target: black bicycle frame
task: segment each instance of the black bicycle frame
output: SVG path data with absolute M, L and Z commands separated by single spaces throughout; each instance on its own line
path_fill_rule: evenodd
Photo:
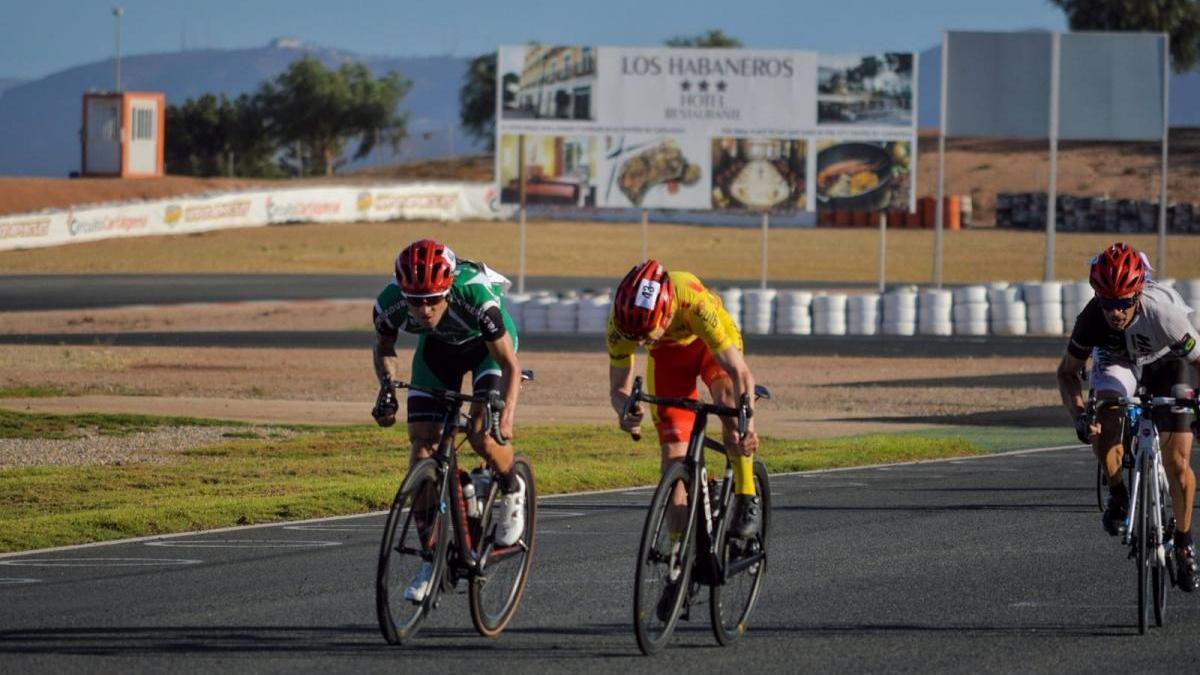
M 700 581 L 709 585 L 723 585 L 727 579 L 761 561 L 766 553 L 761 551 L 739 558 L 726 567 L 721 559 L 715 535 L 716 523 L 703 450 L 707 448 L 726 456 L 726 475 L 731 472 L 724 446 L 706 435 L 709 414 L 737 419 L 739 434 L 744 435 L 748 419 L 752 413 L 749 407 L 749 397 L 744 394 L 738 408 L 709 404 L 693 399 L 664 398 L 642 393 L 642 379 L 639 375 L 635 380 L 629 400 L 631 405 L 639 401 L 654 405 L 682 408 L 695 412 L 695 416 L 689 439 L 687 453 L 682 461 L 699 489 L 693 491 L 702 505 L 696 512 L 702 526 L 696 528 L 698 539 L 696 569 L 702 577 Z M 718 504 L 723 506 L 727 501 L 731 481 L 725 480 Z

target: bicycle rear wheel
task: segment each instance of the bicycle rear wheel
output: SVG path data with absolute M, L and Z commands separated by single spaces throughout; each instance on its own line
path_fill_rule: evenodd
M 385 639 L 392 644 L 400 644 L 415 637 L 424 619 L 436 602 L 441 577 L 444 571 L 449 535 L 448 516 L 436 508 L 440 495 L 436 462 L 432 459 L 423 459 L 413 465 L 398 491 L 387 520 L 379 554 L 376 584 L 376 606 L 379 625 Z M 424 564 L 431 565 L 428 589 L 422 601 L 412 602 L 404 598 L 405 587 L 417 576 Z
M 1096 492 L 1097 504 L 1100 511 L 1103 512 L 1105 507 L 1105 489 L 1107 482 L 1103 464 L 1097 462 L 1096 467 Z
M 753 471 L 756 490 L 762 500 L 762 528 L 753 541 L 745 542 L 727 537 L 727 531 L 731 518 L 730 512 L 734 498 L 732 489 L 722 511 L 722 516 L 716 533 L 722 570 L 727 574 L 725 580 L 710 587 L 710 612 L 714 634 L 720 645 L 730 645 L 742 637 L 761 590 L 767 564 L 766 553 L 771 500 L 767 470 L 762 462 L 756 458 Z M 752 563 L 745 564 L 754 558 L 759 558 Z
M 525 457 L 515 457 L 513 469 L 526 485 L 525 514 L 525 531 L 514 545 L 494 549 L 485 562 L 480 574 L 473 577 L 469 589 L 469 601 L 472 620 L 478 632 L 485 637 L 494 637 L 500 634 L 511 620 L 519 604 L 528 579 L 536 542 L 537 506 L 536 486 L 531 466 Z M 481 530 L 485 545 L 489 547 L 493 536 L 492 504 L 502 496 L 498 487 L 493 487 L 483 513 Z
M 638 646 L 644 654 L 650 655 L 660 650 L 669 639 L 677 623 L 690 586 L 692 562 L 694 557 L 694 539 L 696 523 L 697 493 L 692 490 L 692 473 L 680 462 L 671 465 L 663 476 L 653 496 L 644 526 L 638 556 L 635 578 L 633 620 Z M 687 519 L 684 530 L 676 540 L 670 536 L 668 513 L 674 491 L 679 487 L 688 493 Z

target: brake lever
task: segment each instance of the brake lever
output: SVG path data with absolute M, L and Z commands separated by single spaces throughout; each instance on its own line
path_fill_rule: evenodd
M 637 404 L 641 395 L 642 385 L 642 380 L 641 376 L 637 376 L 634 380 L 633 387 L 630 394 L 625 403 L 621 416 L 623 421 L 632 412 L 633 406 Z M 633 440 L 636 442 L 641 440 L 641 433 L 631 431 L 630 434 Z
M 500 432 L 500 415 L 505 406 L 505 401 L 499 392 L 495 390 L 488 391 L 488 400 L 487 405 L 489 412 L 486 423 L 488 427 L 487 431 L 498 444 L 503 445 L 508 445 L 508 439 L 504 438 Z

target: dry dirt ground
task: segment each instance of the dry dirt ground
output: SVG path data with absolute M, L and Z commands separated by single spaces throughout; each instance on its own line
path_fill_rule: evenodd
M 191 416 L 273 423 L 349 424 L 367 423 L 376 388 L 370 361 L 369 303 L 342 303 L 292 303 L 3 314 L 0 327 L 5 333 L 207 330 L 330 330 L 363 329 L 363 349 L 335 350 L 77 346 L 9 346 L 0 352 L 0 390 L 21 387 L 55 387 L 71 392 L 71 396 L 0 398 L 0 406 L 18 410 L 64 413 L 87 411 Z M 748 361 L 762 382 L 771 388 L 775 399 L 761 405 L 760 430 L 769 435 L 798 438 L 909 429 L 962 422 L 1055 425 L 1063 423 L 1053 382 L 1054 359 L 1038 358 L 923 359 L 750 356 Z M 526 423 L 613 422 L 607 399 L 607 363 L 598 339 L 596 350 L 580 353 L 523 352 L 523 366 L 535 369 L 538 379 L 522 393 L 519 421 Z M 400 354 L 405 363 L 412 352 Z

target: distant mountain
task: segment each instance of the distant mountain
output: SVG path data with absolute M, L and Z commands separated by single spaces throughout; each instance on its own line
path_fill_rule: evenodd
M 0 95 L 6 90 L 28 81 L 28 78 L 10 78 L 0 77 Z
M 401 105 L 409 114 L 410 139 L 402 147 L 400 155 L 392 158 L 390 149 L 375 153 L 359 166 L 449 155 L 451 139 L 457 154 L 477 153 L 483 145 L 469 141 L 458 124 L 458 90 L 469 59 L 458 57 L 413 57 L 403 58 L 362 56 L 346 51 L 316 47 L 290 40 L 277 40 L 267 47 L 236 50 L 198 50 L 126 57 L 122 59 L 122 84 L 127 91 L 147 90 L 164 92 L 170 105 L 211 92 L 233 96 L 256 89 L 260 83 L 282 72 L 293 60 L 310 53 L 329 66 L 361 59 L 376 75 L 395 69 L 414 84 Z M 81 94 L 90 90 L 112 89 L 114 65 L 111 59 L 65 70 L 35 81 L 30 81 L 5 89 L 0 86 L 0 175 L 64 176 L 79 169 L 80 157 Z

